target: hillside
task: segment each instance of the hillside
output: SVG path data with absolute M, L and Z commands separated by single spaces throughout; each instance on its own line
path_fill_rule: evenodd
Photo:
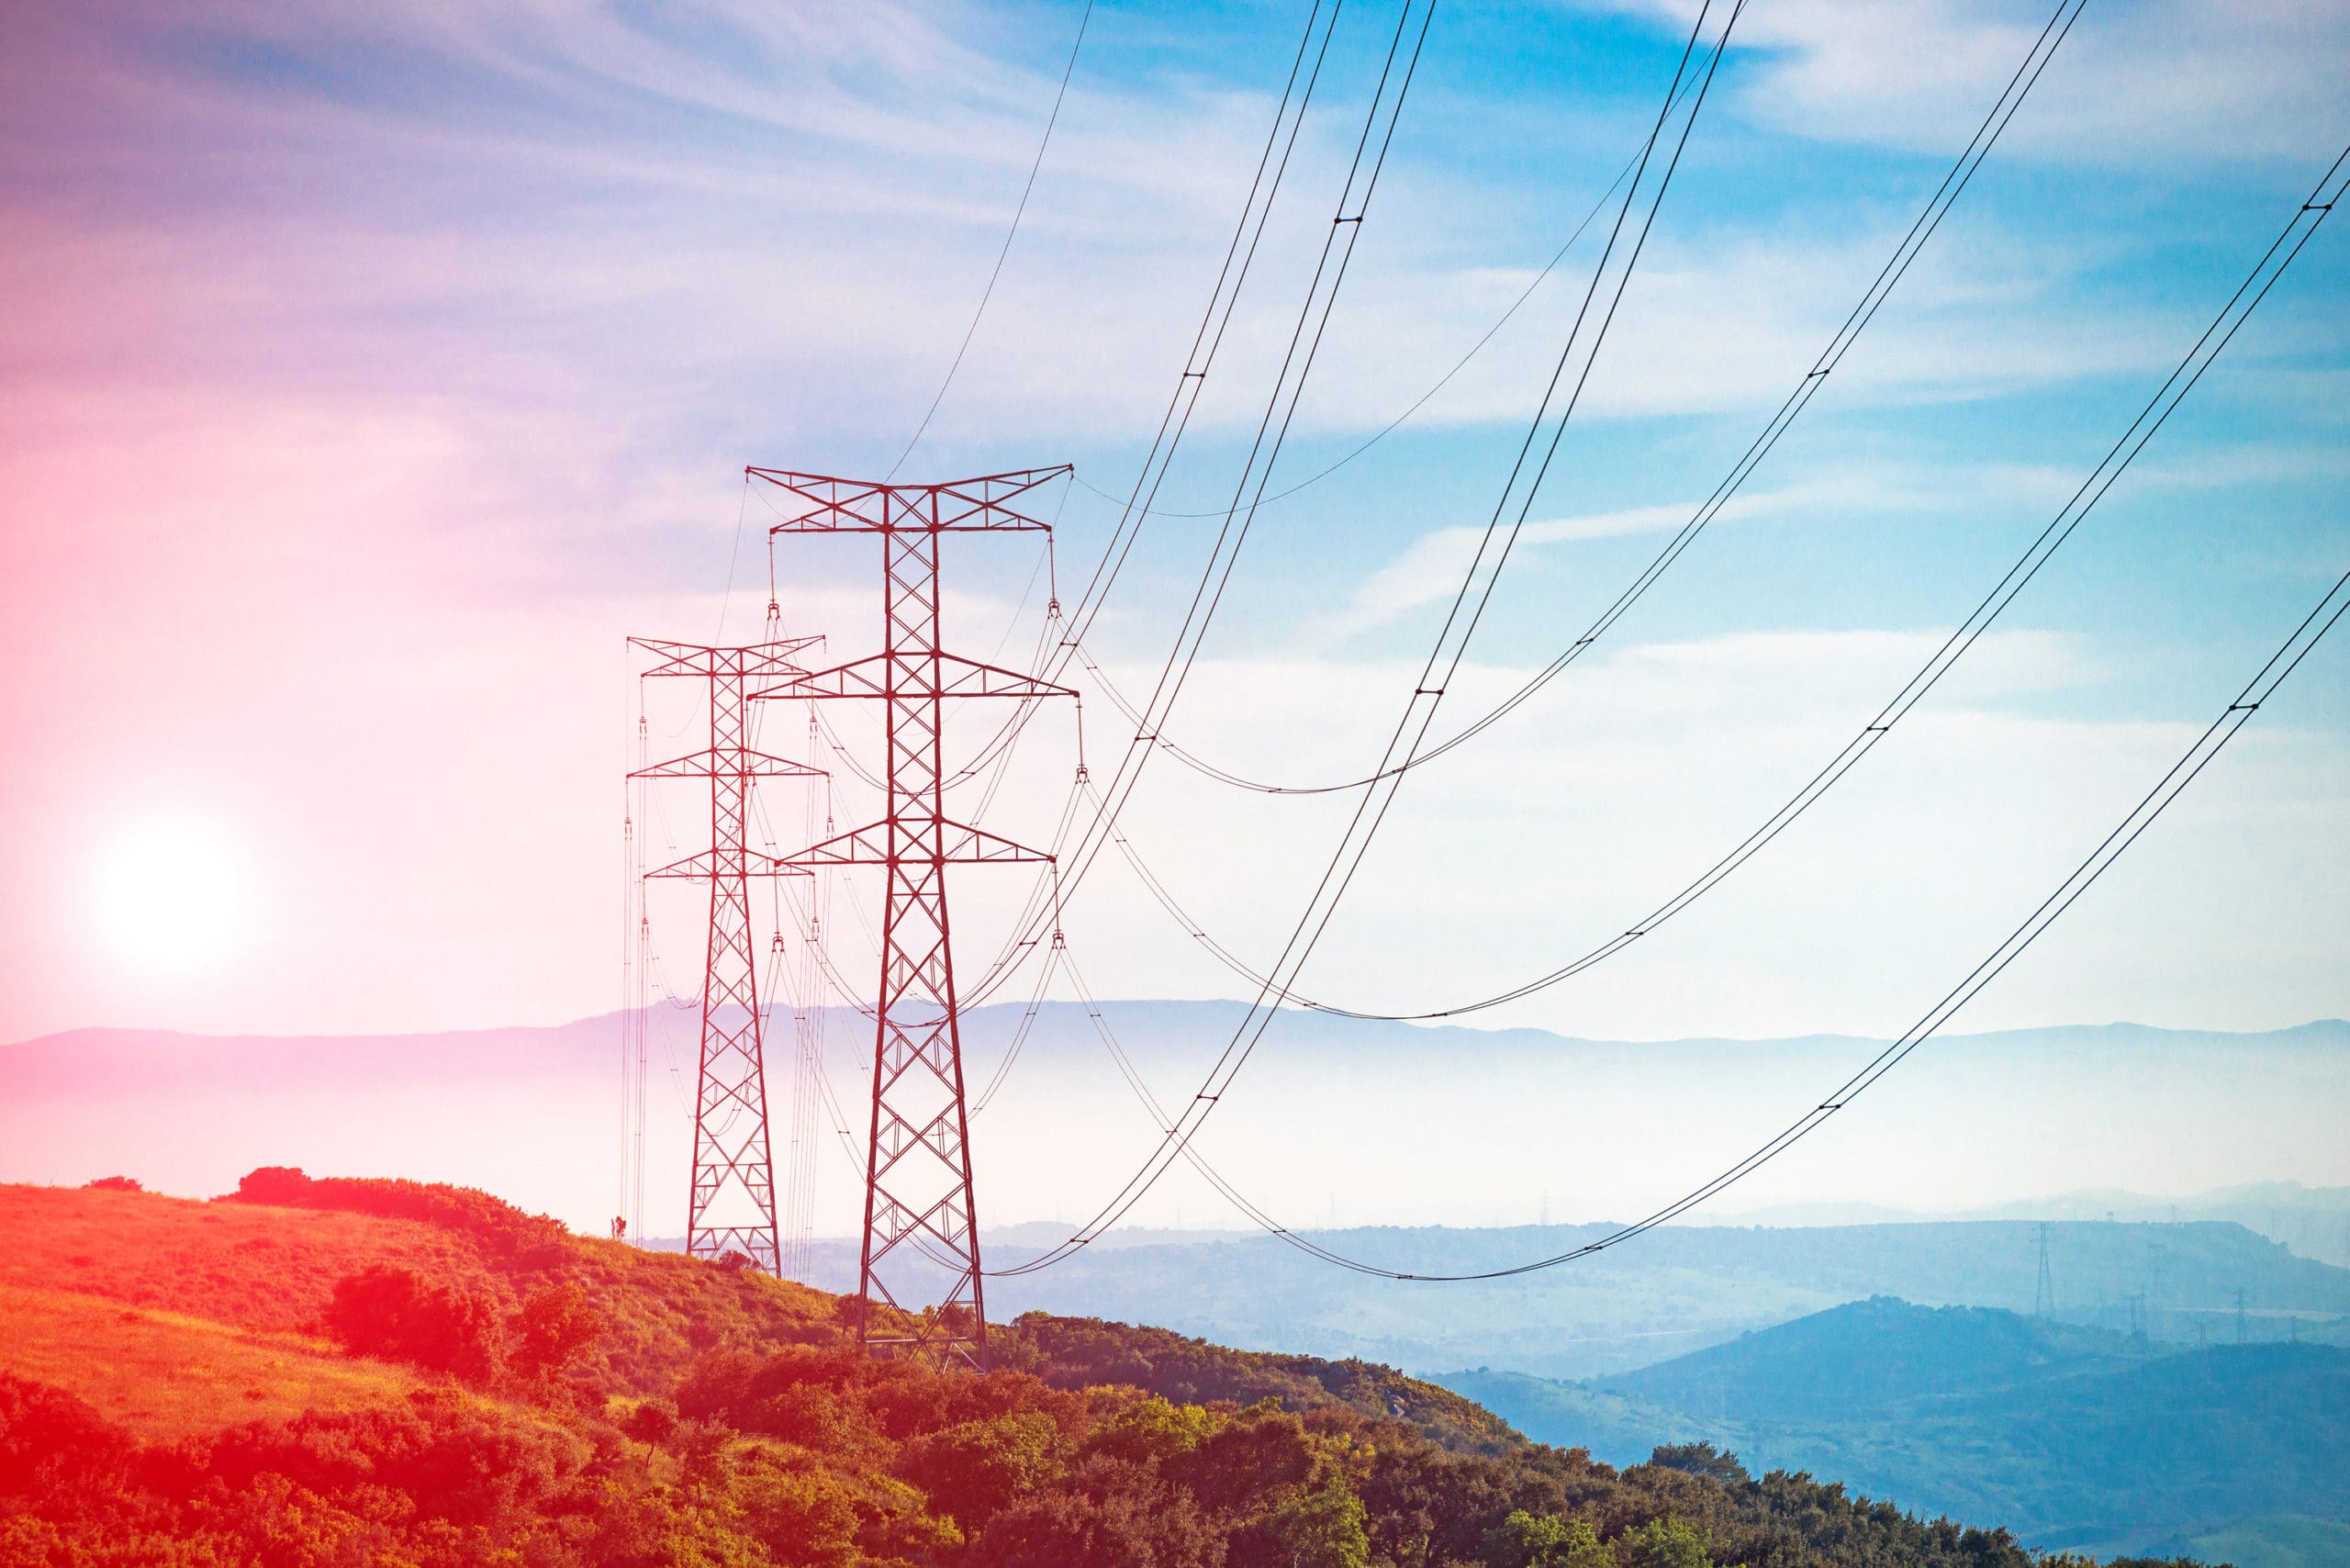
M 1603 1457 L 1633 1457 L 1659 1442 L 1716 1441 L 1757 1464 L 1809 1470 L 1919 1509 L 2004 1519 L 2031 1543 L 2109 1551 L 2225 1539 L 2240 1562 L 2290 1568 L 2290 1552 L 2261 1544 L 2267 1521 L 2296 1516 L 2350 1525 L 2350 1351 L 2318 1345 L 2270 1344 L 2182 1350 L 2002 1312 L 1923 1308 L 1882 1299 L 1850 1305 L 1637 1372 L 1576 1385 L 1494 1372 L 1461 1372 L 1442 1381 L 1496 1410 L 1539 1440 L 1587 1445 Z
M 1377 1366 L 1228 1350 L 1166 1331 L 1035 1315 L 997 1333 L 999 1370 L 982 1377 L 866 1362 L 846 1347 L 834 1300 L 744 1271 L 581 1238 L 475 1192 L 408 1182 L 310 1180 L 284 1170 L 252 1172 L 239 1195 L 204 1204 L 131 1192 L 6 1188 L 0 1207 L 0 1562 L 151 1563 L 690 1564 L 1165 1568 L 1702 1568 L 1712 1562 L 2027 1568 L 2033 1559 L 2002 1534 L 1919 1520 L 1796 1476 L 1748 1477 L 1701 1454 L 1619 1469 L 1527 1439 L 1468 1400 Z

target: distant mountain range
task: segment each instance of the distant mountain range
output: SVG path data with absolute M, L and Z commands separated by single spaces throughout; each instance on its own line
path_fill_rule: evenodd
M 1156 1243 L 1139 1236 L 1036 1273 L 991 1282 L 990 1309 L 1002 1315 L 1030 1309 L 1156 1323 L 1246 1349 L 1279 1349 L 1390 1362 L 1420 1376 L 1476 1365 L 1570 1379 L 1628 1371 L 1859 1298 L 1885 1294 L 1930 1305 L 2031 1309 L 2035 1302 L 2041 1226 L 2021 1222 L 1927 1222 L 1806 1228 L 1677 1226 L 1545 1272 L 1464 1284 L 1402 1283 L 1338 1271 L 1264 1236 Z M 2051 1224 L 2046 1232 L 2058 1323 L 2144 1334 L 2173 1346 L 2234 1343 L 2241 1324 L 2246 1341 L 2350 1341 L 2350 1271 L 2308 1260 L 2231 1223 L 2129 1224 L 2097 1221 Z M 1605 1226 L 1489 1229 L 1384 1228 L 1309 1233 L 1311 1239 L 1348 1254 L 1425 1271 L 1471 1273 L 1574 1249 L 1606 1233 Z M 855 1288 L 856 1247 L 844 1241 L 818 1244 L 808 1282 L 836 1290 Z M 989 1237 L 989 1255 L 1004 1264 L 1057 1238 L 1041 1226 Z
M 1638 1371 L 1585 1383 L 1563 1383 L 1486 1370 L 1438 1377 L 1541 1441 L 1584 1448 L 1615 1463 L 1640 1462 L 1658 1443 L 1707 1441 L 1737 1452 L 1751 1470 L 1807 1471 L 1926 1514 L 2000 1518 L 2033 1546 L 2098 1551 L 2187 1551 L 2231 1558 L 2242 1568 L 2288 1568 L 2344 1561 L 2350 1543 L 2350 1350 L 2291 1342 L 2182 1350 L 2132 1337 L 1987 1309 L 1923 1307 L 1885 1297 L 1846 1305 Z
M 1846 1037 L 1629 1043 L 1581 1040 L 1532 1029 L 1432 1028 L 1283 1011 L 1197 1146 L 1222 1173 L 1295 1227 L 1441 1223 L 1491 1227 L 1641 1215 L 1755 1145 L 1875 1052 L 1876 1043 Z M 617 1018 L 557 1025 L 397 1036 L 272 1038 L 93 1029 L 0 1047 L 0 1179 L 73 1182 L 119 1171 L 176 1193 L 218 1193 L 259 1162 L 356 1174 L 394 1170 L 485 1187 L 598 1232 L 620 1204 L 621 1143 Z M 2280 1176 L 2350 1184 L 2350 1152 L 2335 1126 L 2350 1094 L 2350 1025 L 2331 1022 L 2251 1036 L 2109 1025 L 1938 1038 L 1818 1137 L 1695 1216 L 1710 1224 L 1841 1189 L 1895 1213 L 1776 1214 L 1802 1224 L 1998 1204 L 1982 1217 L 2169 1219 L 2165 1198 L 2032 1208 L 2030 1193 L 2107 1187 L 2154 1193 L 2205 1191 Z M 1080 1007 L 1047 1002 L 973 1130 L 986 1219 L 1082 1218 L 1121 1182 L 1158 1136 Z M 662 1235 L 680 1229 L 697 1012 L 663 1003 L 651 1015 L 648 1226 Z M 1107 1024 L 1163 1100 L 1186 1095 L 1243 1013 L 1232 1002 L 1106 1002 Z M 2277 1236 L 2304 1257 L 2350 1262 L 2350 1210 L 2304 1194 L 2176 1217 L 2232 1219 Z M 826 1110 L 817 1130 L 816 1228 L 839 1235 L 857 1223 L 859 1154 L 842 1148 Z M 1189 1169 L 1178 1168 L 1132 1220 L 1164 1228 L 1233 1226 L 1234 1216 Z M 871 1026 L 851 1011 L 825 1014 L 832 1086 L 854 1124 Z M 975 1086 L 993 1081 L 1023 1014 L 1007 1004 L 967 1015 L 967 1053 Z M 771 1027 L 770 1082 L 779 1162 L 788 1152 L 791 1028 Z

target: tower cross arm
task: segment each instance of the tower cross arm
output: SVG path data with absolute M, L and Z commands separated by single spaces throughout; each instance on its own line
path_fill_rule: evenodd
M 751 694 L 754 699 L 906 698 L 940 699 L 976 697 L 1042 698 L 1078 695 L 1072 689 L 1039 680 L 1017 671 L 943 653 L 919 655 L 879 654 L 854 660 L 831 668 L 795 676 L 779 684 Z
M 771 679 L 793 678 L 804 673 L 803 667 L 793 662 L 793 655 L 825 641 L 822 636 L 810 636 L 741 646 L 710 646 L 630 636 L 630 644 L 655 655 L 657 662 L 642 673 L 647 678 L 740 676 L 746 678 Z
M 774 863 L 778 866 L 811 874 L 815 868 L 915 862 L 997 864 L 1053 862 L 1055 857 L 976 827 L 945 819 L 901 819 L 873 823 L 837 835 Z M 893 847 L 892 826 L 898 834 Z
M 721 873 L 721 857 L 712 851 L 705 850 L 642 874 L 648 879 L 659 879 L 712 880 Z M 767 862 L 764 857 L 755 857 L 751 863 L 737 868 L 734 857 L 727 857 L 723 869 L 728 876 L 812 876 L 812 872 L 781 860 Z
M 632 778 L 823 778 L 826 772 L 784 758 L 750 749 L 712 747 L 637 769 L 627 775 Z
M 745 475 L 782 489 L 806 510 L 770 527 L 770 533 L 855 532 L 962 532 L 1049 531 L 1049 525 L 1004 504 L 1017 496 L 1073 472 L 1073 465 L 1065 464 L 1047 468 L 1011 471 L 929 485 L 895 485 L 773 468 L 746 467 Z

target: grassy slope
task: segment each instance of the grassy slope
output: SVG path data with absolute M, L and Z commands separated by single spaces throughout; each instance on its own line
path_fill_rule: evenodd
M 718 1270 L 675 1253 L 643 1251 L 600 1238 L 562 1237 L 554 1247 L 515 1251 L 423 1221 L 328 1210 L 81 1189 L 0 1186 L 0 1368 L 69 1388 L 150 1435 L 286 1413 L 304 1406 L 301 1386 L 317 1388 L 316 1405 L 363 1402 L 408 1386 L 396 1368 L 341 1359 L 315 1334 L 336 1280 L 378 1261 L 400 1264 L 434 1277 L 472 1276 L 511 1301 L 558 1279 L 578 1282 L 610 1323 L 586 1370 L 616 1394 L 667 1393 L 700 1350 L 828 1343 L 841 1332 L 834 1296 L 748 1271 Z M 1434 1440 L 1464 1451 L 1490 1451 L 1524 1441 L 1501 1420 L 1449 1390 L 1365 1363 L 1235 1351 L 1157 1329 L 1038 1317 L 1000 1334 L 1000 1357 L 1064 1387 L 1127 1381 L 1180 1400 L 1280 1398 L 1293 1410 L 1336 1406 L 1411 1421 Z
M 674 1384 L 697 1350 L 724 1345 L 745 1349 L 822 1341 L 833 1335 L 833 1297 L 755 1273 L 700 1268 L 680 1255 L 645 1252 L 599 1238 L 565 1238 L 556 1249 L 508 1256 L 464 1233 L 415 1220 L 317 1209 L 179 1199 L 147 1193 L 0 1185 L 0 1285 L 68 1292 L 249 1329 L 314 1334 L 336 1281 L 374 1262 L 397 1263 L 435 1278 L 474 1276 L 510 1301 L 555 1280 L 576 1280 L 612 1324 L 595 1353 L 594 1372 L 617 1390 L 649 1393 Z
M 358 1408 L 398 1403 L 420 1381 L 404 1368 L 343 1357 L 326 1342 L 297 1334 L 241 1327 L 90 1296 L 0 1285 L 0 1369 L 68 1390 L 144 1440 L 170 1440 L 257 1419 L 288 1419 L 312 1407 Z
M 479 1254 L 464 1238 L 423 1224 L 336 1213 L 266 1209 L 229 1203 L 204 1203 L 145 1193 L 0 1185 L 0 1284 L 59 1290 L 179 1313 L 248 1328 L 297 1332 L 315 1327 L 338 1278 L 377 1260 L 437 1274 L 478 1271 Z

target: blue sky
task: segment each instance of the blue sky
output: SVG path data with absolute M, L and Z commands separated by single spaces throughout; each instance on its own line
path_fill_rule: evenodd
M 60 677 L 11 690 L 6 856 L 31 980 L 7 1001 L 9 1036 L 93 1022 L 360 1030 L 560 1018 L 610 1004 L 612 857 L 628 709 L 623 633 L 709 634 L 733 556 L 732 630 L 756 615 L 766 565 L 755 524 L 734 554 L 745 461 L 863 476 L 887 468 L 922 416 L 988 274 L 1077 29 L 1075 6 L 114 6 L 9 17 L 0 81 L 15 313 L 3 330 L 12 654 Z M 1414 780 L 1305 986 L 1358 1005 L 1425 1006 L 1499 988 L 1623 925 L 1756 823 L 1902 681 L 2089 470 L 2350 137 L 2350 18 L 2337 6 L 2091 3 L 2010 131 L 1861 345 L 1725 519 L 1583 665 L 1473 746 Z M 1491 1017 L 1595 1036 L 1897 1031 L 2064 875 L 2343 569 L 2350 242 L 2330 224 L 2146 456 L 1952 682 L 1825 807 L 1674 932 L 1583 981 Z M 1757 0 L 1747 11 L 1535 519 L 1473 652 L 1475 689 L 1498 692 L 1572 637 L 1719 477 L 1827 340 L 2031 44 L 2046 7 Z M 1205 299 L 1305 8 L 1100 6 L 1000 286 L 909 477 L 1073 461 L 1090 482 L 1124 493 Z M 1421 396 L 1517 296 L 1632 152 L 1673 68 L 1689 10 L 1628 2 L 1443 8 L 1274 489 L 1326 465 Z M 1244 772 L 1316 780 L 1368 764 L 1432 633 L 1456 529 L 1483 521 L 1596 252 L 1589 236 L 1463 374 L 1393 437 L 1260 518 L 1171 734 Z M 1968 1022 L 2274 1025 L 2344 1012 L 2345 665 L 2329 646 L 2179 810 Z M 1231 340 L 1161 503 L 1198 510 L 1228 495 L 1394 12 L 1350 3 Z M 1243 798 L 1157 763 L 1128 818 L 1136 843 L 1226 943 L 1261 958 L 1276 947 L 1337 826 L 1330 804 Z M 198 969 L 129 949 L 86 914 L 85 885 L 121 832 L 161 814 L 222 846 L 225 958 Z M 1114 865 L 1070 911 L 1096 989 L 1128 996 L 1235 993 Z M 1205 523 L 1155 520 L 1091 644 L 1123 684 L 1145 685 L 1205 549 Z M 787 613 L 858 652 L 877 623 L 870 559 L 843 547 L 784 556 Z M 957 550 L 957 625 L 993 647 L 1036 561 L 1024 544 Z M 1005 832 L 1049 831 L 1074 737 L 1039 728 L 1002 807 Z M 1081 579 L 1115 511 L 1080 488 L 1060 512 L 1059 581 Z M 972 882 L 969 925 L 990 937 L 1020 891 Z

